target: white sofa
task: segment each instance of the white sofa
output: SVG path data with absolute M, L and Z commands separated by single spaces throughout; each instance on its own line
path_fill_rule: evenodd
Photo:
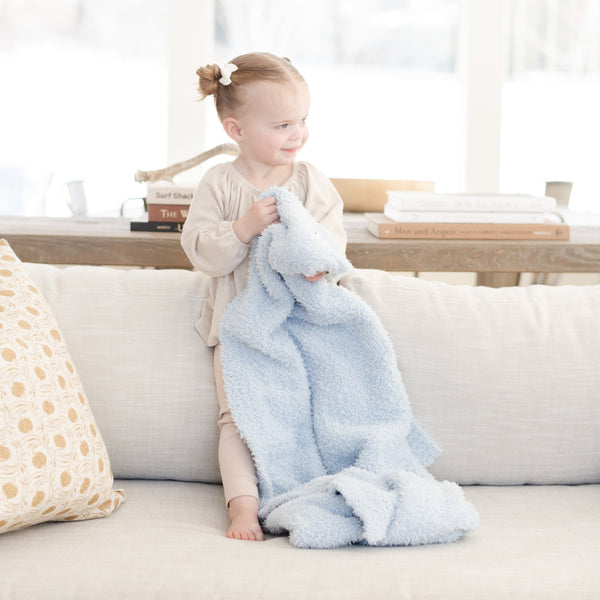
M 124 491 L 126 502 L 106 518 L 73 522 L 49 522 L 0 535 L 0 598 L 34 600 L 75 598 L 164 599 L 434 599 L 600 599 L 600 286 L 503 288 L 453 286 L 374 271 L 355 271 L 341 282 L 361 295 L 379 315 L 392 338 L 415 415 L 444 451 L 429 470 L 439 479 L 456 480 L 480 513 L 480 526 L 455 544 L 383 548 L 355 546 L 332 550 L 298 550 L 284 537 L 270 537 L 263 543 L 231 541 L 224 536 L 228 521 L 219 481 L 215 393 L 213 388 L 212 355 L 193 328 L 207 292 L 207 279 L 200 273 L 178 270 L 127 270 L 98 267 L 67 267 L 32 264 L 24 266 L 54 312 L 108 451 L 117 488 Z

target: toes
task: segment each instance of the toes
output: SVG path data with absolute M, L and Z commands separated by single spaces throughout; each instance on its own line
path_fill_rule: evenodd
M 257 527 L 258 528 L 243 529 L 239 530 L 237 529 L 233 529 L 229 530 L 226 534 L 228 538 L 237 540 L 254 541 L 264 541 L 264 535 L 261 528 Z

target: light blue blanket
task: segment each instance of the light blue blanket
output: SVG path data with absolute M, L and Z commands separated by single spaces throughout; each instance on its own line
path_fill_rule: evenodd
M 252 244 L 247 287 L 230 302 L 221 321 L 220 336 L 225 387 L 232 416 L 255 461 L 260 491 L 260 519 L 267 533 L 289 533 L 293 545 L 309 548 L 329 548 L 358 543 L 373 545 L 413 545 L 454 541 L 477 524 L 478 514 L 455 483 L 436 481 L 426 469 L 440 451 L 413 417 L 390 339 L 374 312 L 357 296 L 334 281 L 352 267 L 326 230 L 313 219 L 295 196 L 281 188 L 272 188 L 263 194 L 275 196 L 281 223 L 271 225 Z M 330 275 L 316 282 L 307 282 L 303 276 L 326 270 Z

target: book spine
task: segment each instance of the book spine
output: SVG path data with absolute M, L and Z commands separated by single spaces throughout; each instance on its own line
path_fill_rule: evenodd
M 183 223 L 171 222 L 141 221 L 131 221 L 130 226 L 131 231 L 165 232 L 170 232 L 181 233 L 183 229 Z
M 563 241 L 569 240 L 570 227 L 565 224 L 483 224 L 471 223 L 458 224 L 436 223 L 386 223 L 368 220 L 367 225 L 368 230 L 379 238 L 408 239 L 484 239 Z
M 185 222 L 189 209 L 189 205 L 185 204 L 176 205 L 166 204 L 147 204 L 148 214 L 148 221 L 169 222 Z
M 187 204 L 191 204 L 194 192 L 193 188 L 148 187 L 146 197 L 146 204 L 173 204 L 178 205 Z
M 390 205 L 386 204 L 384 208 L 384 214 L 391 219 L 397 222 L 412 222 L 465 223 L 545 223 L 545 213 L 539 212 L 478 211 L 415 211 L 399 210 Z
M 549 212 L 556 209 L 556 202 L 554 198 L 523 195 L 508 195 L 444 194 L 439 194 L 427 192 L 399 192 L 389 191 L 387 195 L 389 204 L 398 210 L 413 211 L 492 211 L 525 212 Z

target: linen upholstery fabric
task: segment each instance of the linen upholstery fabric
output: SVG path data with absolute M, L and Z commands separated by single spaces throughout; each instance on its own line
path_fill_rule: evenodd
M 108 455 L 68 350 L 52 313 L 6 241 L 0 241 L 0 533 L 47 521 L 65 521 L 97 518 L 109 515 L 123 501 L 123 494 L 113 489 L 113 480 Z
M 12 600 L 95 600 L 103 597 L 136 600 L 184 598 L 243 598 L 311 600 L 417 599 L 472 600 L 597 600 L 599 587 L 598 544 L 600 537 L 600 485 L 502 486 L 465 486 L 464 495 L 480 512 L 480 526 L 458 543 L 410 548 L 377 548 L 358 546 L 331 550 L 303 551 L 291 546 L 285 537 L 270 538 L 261 544 L 239 542 L 224 537 L 228 522 L 221 486 L 186 482 L 117 480 L 116 485 L 124 488 L 128 501 L 109 518 L 68 523 L 48 523 L 0 535 L 0 597 Z M 105 441 L 109 435 L 123 446 L 129 429 L 132 442 L 126 468 L 150 471 L 152 455 L 156 456 L 166 479 L 178 475 L 189 451 L 207 469 L 216 469 L 216 455 L 208 451 L 213 445 L 202 436 L 214 434 L 216 411 L 210 380 L 204 390 L 199 382 L 211 369 L 211 355 L 176 352 L 163 368 L 187 373 L 188 384 L 177 389 L 190 397 L 145 399 L 147 378 L 167 389 L 156 371 L 157 347 L 135 342 L 136 354 L 127 354 L 124 340 L 141 334 L 134 329 L 149 328 L 144 302 L 182 308 L 188 316 L 177 320 L 169 311 L 162 341 L 168 353 L 179 344 L 195 349 L 186 333 L 194 325 L 184 322 L 197 312 L 202 278 L 193 273 L 84 267 L 59 269 L 48 265 L 26 265 L 38 288 L 51 294 L 50 301 L 81 377 Z M 402 320 L 426 312 L 415 307 L 405 312 L 395 303 L 389 278 L 362 272 L 355 273 L 368 287 L 381 282 L 381 291 L 372 290 L 378 311 L 389 325 L 400 319 L 403 330 L 412 331 Z M 108 387 L 128 381 L 121 375 L 113 376 L 105 364 L 96 365 L 109 382 L 81 373 L 80 358 L 91 369 L 87 353 L 102 348 L 98 359 L 104 359 L 110 344 L 106 339 L 115 339 L 115 357 L 108 357 L 110 367 L 125 371 L 141 388 L 139 395 L 130 383 L 130 395 Z M 489 410 L 485 402 L 472 399 L 481 390 L 453 399 L 453 409 L 480 422 L 477 412 Z M 440 343 L 437 336 L 418 337 L 426 322 L 415 323 L 412 344 Z M 457 436 L 449 449 L 450 432 L 444 432 L 443 446 L 461 459 L 460 440 Z M 427 282 L 410 279 L 399 284 L 419 286 L 418 298 L 434 288 Z M 561 387 L 576 386 L 578 374 L 563 370 Z M 531 446 L 538 443 L 539 427 L 515 421 L 512 428 L 531 427 Z M 102 399 L 103 424 L 120 427 L 115 434 L 101 425 L 94 399 Z M 526 335 L 535 340 L 540 332 L 530 324 L 519 338 L 522 344 Z M 165 443 L 177 453 L 179 461 L 165 461 Z M 95 329 L 77 327 L 81 319 L 101 321 Z M 150 446 L 142 453 L 133 447 L 142 434 Z M 530 369 L 529 355 L 521 351 L 520 358 L 526 360 L 514 374 Z M 125 316 L 131 317 L 132 332 L 123 335 Z M 524 312 L 527 294 L 516 300 Z M 400 288 L 404 306 L 410 289 Z M 103 303 L 120 311 L 97 310 Z M 436 397 L 431 397 L 432 411 L 439 410 Z M 112 412 L 129 420 L 122 426 Z M 587 297 L 592 290 L 572 290 Z M 473 463 L 479 470 L 486 456 Z M 161 340 L 156 333 L 149 340 L 154 344 Z M 90 333 L 102 333 L 101 339 L 90 338 Z M 592 406 L 589 419 L 598 420 Z M 164 425 L 169 435 L 157 432 Z M 489 290 L 492 297 L 503 290 Z M 536 309 L 528 317 L 535 322 Z M 396 348 L 400 338 L 391 337 Z M 388 302 L 392 309 L 380 310 Z M 474 443 L 469 435 L 463 443 Z
M 374 308 L 392 337 L 398 360 L 415 416 L 441 447 L 443 453 L 429 469 L 436 478 L 453 480 L 460 484 L 575 484 L 600 482 L 600 293 L 600 286 L 536 286 L 495 289 L 483 287 L 455 286 L 366 270 L 353 272 L 341 282 L 357 293 Z
M 27 269 L 46 298 L 62 328 L 109 452 L 115 477 L 220 482 L 217 454 L 218 439 L 217 404 L 212 367 L 212 352 L 194 328 L 208 293 L 208 278 L 201 273 L 182 270 L 129 270 L 104 267 L 74 266 L 62 268 L 38 264 L 26 264 Z
M 108 519 L 24 530 L 0 536 L 0 588 L 10 600 L 94 600 L 102 598 L 125 598 L 129 600 L 172 599 L 348 600 L 419 599 L 469 600 L 594 600 L 600 587 L 597 546 L 600 533 L 600 486 L 470 486 L 463 488 L 467 499 L 477 506 L 481 516 L 480 527 L 458 543 L 404 548 L 378 548 L 358 546 L 330 550 L 304 551 L 293 547 L 285 537 L 269 538 L 263 543 L 246 543 L 228 539 L 223 535 L 228 523 L 220 486 L 193 483 L 158 481 L 117 481 L 126 491 L 128 502 Z M 55 559 L 68 553 L 68 561 Z
M 498 289 L 450 285 L 376 271 L 356 269 L 341 281 L 370 304 L 391 336 L 414 414 L 444 452 L 428 469 L 438 479 L 447 479 L 462 484 L 576 483 L 600 481 L 600 325 L 600 286 L 536 286 Z M 24 264 L 58 319 L 107 446 L 116 478 L 164 478 L 219 483 L 217 409 L 212 370 L 212 351 L 193 328 L 208 292 L 208 278 L 200 272 L 176 270 L 127 270 L 85 266 L 60 268 L 37 264 Z

